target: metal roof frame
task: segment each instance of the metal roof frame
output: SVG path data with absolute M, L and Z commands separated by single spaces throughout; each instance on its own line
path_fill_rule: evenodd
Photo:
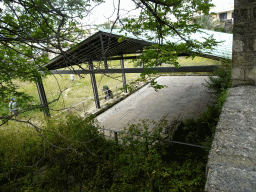
M 118 68 L 114 69 L 101 69 L 81 70 L 51 70 L 49 71 L 53 74 L 88 74 L 92 73 L 96 74 L 113 73 L 142 73 L 146 71 L 146 69 L 144 68 Z M 149 68 L 149 70 L 153 70 L 159 72 L 213 72 L 219 67 L 215 65 L 207 65 L 205 66 L 183 66 L 179 68 L 173 67 L 161 67 Z
M 65 54 L 57 56 L 44 66 L 53 74 L 90 74 L 94 96 L 96 108 L 100 108 L 100 104 L 99 100 L 95 75 L 97 73 L 122 73 L 124 88 L 126 84 L 125 73 L 141 73 L 145 72 L 145 68 L 124 68 L 123 61 L 125 59 L 139 58 L 136 55 L 123 57 L 124 54 L 130 54 L 141 53 L 144 47 L 149 46 L 157 42 L 146 40 L 145 35 L 152 36 L 152 32 L 139 36 L 135 36 L 131 33 L 122 32 L 115 30 L 100 30 L 77 45 L 64 52 Z M 218 41 L 224 41 L 219 45 L 217 45 L 213 51 L 203 50 L 201 55 L 196 55 L 216 59 L 225 58 L 232 59 L 232 50 L 233 34 L 227 34 L 206 30 L 202 30 L 193 34 L 188 38 L 200 41 L 204 41 L 204 37 L 208 37 L 211 35 Z M 174 67 L 158 67 L 147 69 L 150 70 L 155 70 L 159 72 L 212 72 L 216 70 L 216 66 L 191 66 L 187 67 L 182 67 L 178 68 Z M 43 85 L 37 87 L 42 105 L 45 106 L 45 115 L 50 116 L 47 100 L 43 86 Z M 88 63 L 89 70 L 56 70 L 74 65 L 82 64 L 84 63 Z M 107 60 L 120 60 L 121 68 L 117 69 L 108 69 L 108 65 Z M 93 61 L 103 61 L 106 69 L 94 69 L 93 65 Z M 164 43 L 168 41 L 176 43 L 183 41 L 176 36 L 168 36 L 164 41 Z M 117 41 L 122 36 L 127 37 L 121 42 Z
M 72 47 L 68 50 L 64 52 L 64 55 L 60 55 L 52 59 L 49 63 L 44 66 L 50 70 L 54 70 L 89 62 L 90 61 L 103 61 L 105 65 L 105 69 L 108 68 L 107 64 L 107 60 L 117 60 L 117 58 L 121 58 L 120 55 L 141 53 L 144 47 L 149 46 L 156 42 L 147 40 L 143 34 L 139 36 L 135 36 L 134 34 L 125 32 L 121 32 L 118 30 L 113 30 L 101 29 L 93 35 L 81 42 L 77 45 Z M 201 30 L 195 33 L 190 36 L 191 39 L 195 39 L 199 41 L 204 41 L 204 37 L 207 37 L 211 35 L 218 41 L 224 41 L 211 50 L 203 50 L 201 55 L 197 54 L 199 56 L 218 60 L 222 58 L 232 59 L 232 50 L 233 34 L 229 34 L 201 29 Z M 178 41 L 183 42 L 176 36 L 172 37 L 167 37 L 165 41 L 177 42 Z M 118 42 L 118 39 L 122 36 L 126 37 L 122 42 Z M 147 35 L 152 36 L 151 32 L 147 32 Z
M 50 70 L 54 70 L 70 66 L 88 62 L 89 60 L 96 61 L 104 61 L 104 59 L 108 60 L 112 60 L 111 58 L 119 55 L 128 54 L 141 53 L 144 46 L 148 46 L 153 44 L 149 41 L 141 40 L 137 39 L 127 38 L 121 42 L 117 42 L 120 36 L 112 33 L 108 33 L 101 30 L 97 32 L 93 35 L 83 41 L 76 46 L 74 46 L 65 52 L 64 56 L 60 55 L 52 59 L 49 63 L 44 66 Z

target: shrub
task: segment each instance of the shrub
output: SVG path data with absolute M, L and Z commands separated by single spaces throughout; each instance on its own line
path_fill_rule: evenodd
M 211 81 L 206 81 L 207 84 L 204 85 L 210 90 L 213 90 L 214 94 L 217 97 L 215 98 L 219 98 L 220 95 L 222 91 L 230 87 L 231 87 L 231 73 L 232 63 L 228 60 L 222 60 L 221 63 L 218 68 L 214 73 L 214 76 L 219 76 L 216 78 L 212 76 L 209 77 L 209 80 Z

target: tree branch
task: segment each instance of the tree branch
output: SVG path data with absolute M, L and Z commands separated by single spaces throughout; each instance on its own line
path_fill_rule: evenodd
M 178 2 L 173 3 L 171 2 L 165 2 L 162 0 L 149 0 L 147 1 L 151 2 L 165 6 L 166 6 L 170 7 L 179 5 L 182 1 L 181 0 Z
M 147 4 L 145 0 L 140 0 L 146 7 L 150 12 L 157 20 L 158 22 L 163 24 L 167 26 L 173 30 L 179 37 L 187 43 L 190 44 L 191 42 L 184 38 L 180 33 L 181 32 L 179 32 L 172 26 L 168 23 L 161 19 L 153 9 Z

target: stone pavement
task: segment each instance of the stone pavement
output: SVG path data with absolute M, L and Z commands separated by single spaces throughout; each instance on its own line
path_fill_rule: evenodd
M 256 86 L 240 86 L 238 87 L 229 88 L 229 94 L 223 106 L 219 121 L 216 128 L 216 132 L 208 158 L 207 169 L 206 168 L 207 179 L 205 191 L 210 192 L 224 191 L 225 192 L 256 192 Z
M 117 131 L 121 131 L 129 123 L 137 123 L 139 119 L 146 119 L 158 121 L 164 116 L 166 116 L 165 120 L 173 120 L 174 116 L 180 120 L 184 120 L 189 118 L 193 118 L 197 119 L 207 109 L 207 105 L 212 98 L 207 88 L 202 84 L 209 80 L 209 76 L 160 76 L 155 80 L 160 84 L 169 86 L 167 88 L 163 88 L 157 92 L 152 88 L 147 85 L 106 111 L 96 117 L 100 125 L 105 128 Z M 109 135 L 108 131 L 105 131 L 105 135 Z

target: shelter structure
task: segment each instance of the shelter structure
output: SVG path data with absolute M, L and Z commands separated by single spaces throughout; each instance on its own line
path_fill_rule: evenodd
M 98 95 L 98 91 L 95 76 L 96 73 L 122 73 L 123 86 L 126 85 L 125 73 L 140 73 L 144 72 L 144 68 L 124 68 L 124 59 L 134 59 L 139 58 L 139 56 L 142 52 L 144 47 L 149 46 L 157 42 L 149 41 L 145 38 L 145 35 L 154 35 L 149 32 L 136 37 L 133 33 L 121 32 L 118 30 L 108 30 L 104 29 L 97 32 L 77 45 L 72 47 L 63 54 L 52 59 L 49 63 L 44 66 L 53 74 L 90 74 L 96 108 L 100 108 L 100 104 Z M 206 30 L 202 30 L 189 37 L 192 39 L 196 39 L 199 41 L 204 41 L 204 37 L 208 37 L 211 35 L 218 41 L 222 41 L 222 43 L 218 45 L 212 51 L 204 50 L 199 56 L 205 57 L 217 60 L 222 58 L 231 59 L 232 57 L 232 47 L 233 35 Z M 160 72 L 212 72 L 216 70 L 216 66 L 193 66 L 189 67 L 182 67 L 178 68 L 174 67 L 157 67 L 150 69 Z M 50 116 L 49 110 L 47 105 L 47 101 L 42 84 L 37 86 L 42 105 L 45 106 L 46 110 L 45 115 Z M 121 68 L 115 69 L 109 69 L 108 60 L 120 60 Z M 88 69 L 74 70 L 65 70 L 65 68 L 81 64 L 88 64 Z M 170 41 L 175 43 L 179 43 L 183 41 L 177 36 L 172 37 L 167 37 L 163 43 Z M 100 69 L 101 68 L 96 69 L 92 62 L 96 61 L 104 63 L 104 68 Z M 123 41 L 119 42 L 118 39 L 123 36 L 125 37 Z M 183 53 L 179 56 L 187 56 L 188 54 Z M 131 55 L 133 56 L 126 56 Z

